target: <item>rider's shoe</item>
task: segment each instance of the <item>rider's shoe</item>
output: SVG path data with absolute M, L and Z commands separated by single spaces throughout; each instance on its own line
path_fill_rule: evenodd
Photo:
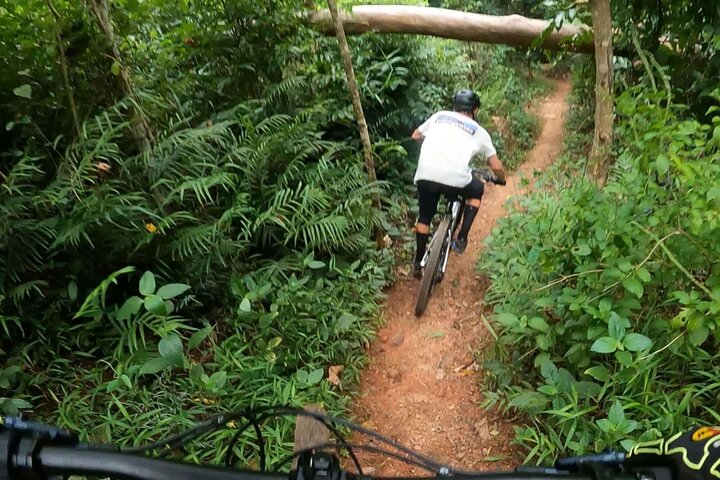
M 467 239 L 457 239 L 453 241 L 452 245 L 452 249 L 459 254 L 463 254 L 466 249 L 468 243 Z
M 422 278 L 422 268 L 420 263 L 419 262 L 415 262 L 413 263 L 412 272 L 412 276 L 415 278 Z

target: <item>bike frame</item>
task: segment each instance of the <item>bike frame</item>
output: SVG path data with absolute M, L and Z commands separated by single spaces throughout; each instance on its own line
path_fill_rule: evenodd
M 435 241 L 439 238 L 447 239 L 447 241 L 440 270 L 440 276 L 442 277 L 446 271 L 449 258 L 449 251 L 451 247 L 452 236 L 455 231 L 458 224 L 461 212 L 461 208 L 464 202 L 460 197 L 456 197 L 446 201 L 446 210 L 444 215 L 450 217 L 449 228 L 446 232 L 440 232 L 436 230 L 433 234 L 431 238 L 425 253 L 421 262 L 421 267 L 425 268 L 429 253 Z

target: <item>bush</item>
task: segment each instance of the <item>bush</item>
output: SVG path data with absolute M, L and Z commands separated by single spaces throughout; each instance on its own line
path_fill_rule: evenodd
M 716 207 L 720 177 L 720 118 L 713 119 L 714 127 L 682 118 L 683 106 L 660 107 L 662 98 L 637 86 L 618 97 L 620 145 L 617 166 L 608 185 L 600 192 L 594 183 L 577 176 L 559 178 L 553 173 L 541 182 L 542 188 L 522 201 L 509 217 L 498 222 L 479 267 L 493 282 L 486 299 L 495 307 L 495 320 L 500 330 L 495 359 L 488 362 L 498 393 L 488 395 L 488 405 L 498 401 L 505 408 L 526 414 L 527 427 L 516 427 L 516 438 L 538 462 L 563 454 L 578 454 L 601 449 L 621 441 L 626 450 L 639 440 L 651 440 L 695 423 L 720 420 L 720 402 L 714 392 L 720 384 L 718 354 L 720 311 L 720 215 Z M 579 171 L 578 161 L 572 159 L 575 171 Z

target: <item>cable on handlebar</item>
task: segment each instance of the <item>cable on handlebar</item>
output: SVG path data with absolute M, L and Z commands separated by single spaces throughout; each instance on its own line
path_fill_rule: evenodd
M 337 440 L 336 448 L 346 448 L 359 474 L 363 475 L 361 465 L 352 448 L 362 448 L 357 445 L 349 444 L 338 430 L 337 425 L 345 427 L 351 430 L 375 439 L 402 452 L 406 457 L 378 448 L 377 453 L 387 454 L 400 460 L 415 464 L 424 469 L 442 475 L 476 476 L 482 473 L 453 468 L 439 463 L 431 458 L 413 450 L 383 435 L 349 421 L 317 412 L 311 412 L 303 409 L 286 406 L 278 407 L 263 407 L 228 413 L 214 415 L 189 430 L 171 436 L 144 446 L 127 448 L 120 451 L 131 453 L 139 453 L 164 447 L 168 448 L 184 444 L 188 441 L 227 426 L 228 422 L 244 418 L 249 420 L 234 434 L 227 451 L 225 459 L 227 466 L 232 465 L 233 450 L 241 435 L 252 425 L 258 437 L 258 445 L 261 457 L 260 462 L 261 471 L 264 471 L 266 466 L 265 451 L 260 424 L 266 420 L 290 415 L 311 417 L 323 423 L 333 434 Z
M 181 445 L 189 441 L 223 427 L 230 419 L 224 414 L 216 414 L 201 422 L 195 426 L 187 430 L 146 445 L 135 447 L 122 448 L 121 451 L 125 453 L 142 453 L 164 447 Z
M 282 409 L 291 410 L 293 412 L 266 413 L 260 416 L 255 422 L 258 423 L 270 418 L 274 418 L 292 414 L 297 416 L 298 415 L 314 418 L 324 424 L 331 432 L 342 446 L 348 449 L 349 454 L 360 475 L 363 474 L 361 465 L 352 448 L 348 447 L 348 443 L 339 431 L 332 423 L 332 417 L 323 418 L 319 418 L 311 412 L 301 409 L 294 409 L 290 407 L 278 407 Z M 249 421 L 236 432 L 231 440 L 228 450 L 226 453 L 225 463 L 228 467 L 232 465 L 232 453 L 234 446 L 239 439 L 240 435 L 249 428 L 251 421 Z M 264 464 L 264 458 L 261 458 L 261 469 Z
M 310 453 L 314 450 L 319 449 L 326 449 L 333 448 L 338 449 L 342 448 L 363 450 L 384 455 L 399 460 L 409 465 L 416 466 L 422 469 L 433 473 L 437 473 L 433 468 L 417 460 L 405 457 L 395 452 L 370 445 L 359 444 L 355 443 L 350 443 L 343 445 L 339 445 L 335 443 L 325 443 L 297 451 L 280 461 L 280 465 L 285 465 L 289 463 L 295 458 L 306 453 Z
M 265 473 L 266 465 L 264 442 L 262 438 L 262 434 L 260 429 L 259 422 L 254 415 L 248 414 L 246 418 L 248 419 L 247 423 L 234 434 L 228 446 L 225 459 L 225 464 L 228 468 L 232 466 L 232 455 L 234 447 L 242 434 L 251 426 L 253 427 L 259 440 L 258 443 L 258 447 L 260 459 L 260 471 Z

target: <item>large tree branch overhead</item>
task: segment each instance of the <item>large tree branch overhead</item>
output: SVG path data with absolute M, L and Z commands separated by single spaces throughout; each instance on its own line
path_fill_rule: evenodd
M 368 32 L 418 34 L 470 41 L 528 47 L 550 26 L 548 21 L 527 18 L 519 15 L 496 16 L 464 12 L 439 8 L 416 6 L 390 5 L 353 6 L 351 14 L 342 12 L 344 29 L 347 34 L 359 34 Z M 583 26 L 565 25 L 560 30 L 551 32 L 543 42 L 543 47 L 550 49 L 566 49 L 589 53 L 593 53 L 593 40 L 590 34 L 586 43 L 575 45 L 562 45 L 588 28 Z M 327 34 L 335 34 L 329 10 L 322 10 L 313 13 L 309 20 Z

